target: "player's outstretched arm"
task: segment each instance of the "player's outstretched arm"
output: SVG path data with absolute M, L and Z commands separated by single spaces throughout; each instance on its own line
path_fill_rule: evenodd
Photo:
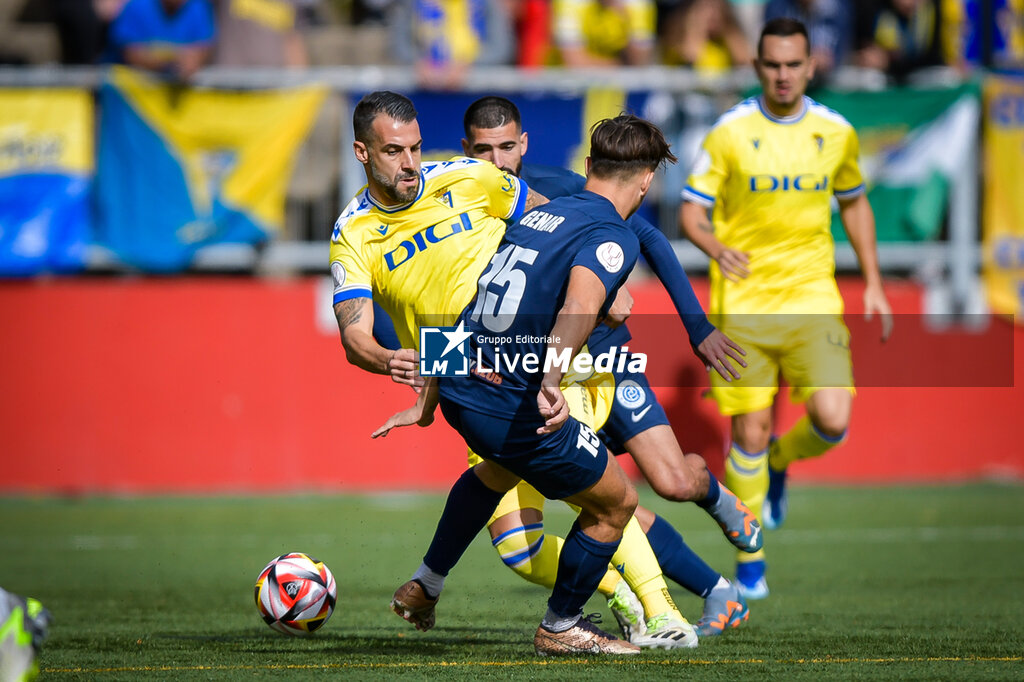
M 864 296 L 865 317 L 870 320 L 876 312 L 880 318 L 882 326 L 881 338 L 883 342 L 891 335 L 894 325 L 893 314 L 885 293 L 878 263 L 876 233 L 874 215 L 866 194 L 861 194 L 840 204 L 840 216 L 844 229 L 857 256 L 866 285 Z
M 655 274 L 663 284 L 668 292 L 689 336 L 692 348 L 708 370 L 714 369 L 727 381 L 740 377 L 732 362 L 745 368 L 746 364 L 742 357 L 746 354 L 743 349 L 709 322 L 686 274 L 667 239 L 662 232 L 640 217 L 635 215 L 627 222 L 638 238 L 642 252 Z
M 550 341 L 547 348 L 549 354 L 553 352 L 560 357 L 567 348 L 570 358 L 574 357 L 594 329 L 607 294 L 603 283 L 595 273 L 583 266 L 574 266 L 570 273 L 566 296 L 550 334 Z M 541 389 L 538 395 L 538 407 L 541 414 L 546 419 L 545 426 L 537 430 L 539 434 L 556 432 L 568 418 L 569 412 L 559 387 L 564 374 L 558 363 L 553 363 L 542 379 Z
M 724 277 L 732 282 L 749 276 L 749 258 L 748 254 L 726 246 L 714 235 L 714 228 L 705 207 L 688 201 L 683 203 L 680 209 L 680 225 L 685 236 L 713 260 L 717 262 Z
M 747 363 L 743 358 L 746 354 L 745 350 L 738 344 L 715 327 L 701 343 L 693 347 L 695 352 L 708 371 L 715 370 L 726 382 L 741 378 L 739 372 L 731 363 L 735 362 L 741 368 L 747 368 Z
M 383 425 L 379 427 L 371 434 L 371 438 L 385 437 L 394 428 L 416 425 L 423 427 L 429 426 L 434 420 L 434 415 L 438 402 L 439 389 L 435 379 L 431 378 L 424 381 L 423 389 L 419 394 L 414 405 L 391 416 Z
M 380 345 L 373 336 L 373 310 L 371 299 L 366 297 L 357 297 L 335 303 L 334 309 L 347 359 L 351 364 L 373 373 L 391 375 L 396 382 L 417 385 L 418 355 L 414 349 L 389 350 Z

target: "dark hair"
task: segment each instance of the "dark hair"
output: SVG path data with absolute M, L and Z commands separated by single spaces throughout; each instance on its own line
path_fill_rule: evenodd
M 810 41 L 808 32 L 806 26 L 800 21 L 796 19 L 788 17 L 777 17 L 766 22 L 760 34 L 757 47 L 757 54 L 759 59 L 762 55 L 764 38 L 769 35 L 773 36 L 786 37 L 797 35 L 801 35 L 805 38 L 805 42 L 807 46 L 808 54 L 810 53 Z
M 522 126 L 520 112 L 513 102 L 503 97 L 495 96 L 485 96 L 473 102 L 466 110 L 463 121 L 465 136 L 470 137 L 470 128 L 489 129 L 497 128 L 512 122 L 521 130 Z
M 408 123 L 416 119 L 417 112 L 410 99 L 403 95 L 389 91 L 376 91 L 366 95 L 357 103 L 353 113 L 354 139 L 365 144 L 372 142 L 373 132 L 372 125 L 377 115 L 383 113 L 401 123 Z
M 674 163 L 678 160 L 670 151 L 670 146 L 659 128 L 650 122 L 630 114 L 624 114 L 617 117 L 599 121 L 591 128 L 590 173 L 597 177 L 607 179 L 615 178 L 626 179 L 641 171 L 653 171 L 666 161 Z

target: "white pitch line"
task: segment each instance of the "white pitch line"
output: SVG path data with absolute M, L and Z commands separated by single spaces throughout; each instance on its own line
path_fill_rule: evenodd
M 43 674 L 80 673 L 96 674 L 126 672 L 223 671 L 297 670 L 398 669 L 516 668 L 553 668 L 561 666 L 587 666 L 593 668 L 618 666 L 641 667 L 665 667 L 704 666 L 785 665 L 789 666 L 835 664 L 847 665 L 858 664 L 978 663 L 976 662 L 1020 664 L 1024 660 L 1021 656 L 992 657 L 968 656 L 920 657 L 878 657 L 874 658 L 838 657 L 787 659 L 707 659 L 695 658 L 659 659 L 594 659 L 569 658 L 563 659 L 496 661 L 408 661 L 363 663 L 285 664 L 160 665 L 93 668 L 43 668 Z

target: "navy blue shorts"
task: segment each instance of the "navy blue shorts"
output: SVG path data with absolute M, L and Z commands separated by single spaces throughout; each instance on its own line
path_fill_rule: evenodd
M 644 431 L 655 426 L 669 424 L 665 410 L 660 404 L 644 373 L 624 372 L 614 372 L 615 384 L 615 398 L 607 421 L 600 431 L 599 436 L 610 451 L 616 455 L 626 453 L 624 443 Z
M 585 490 L 599 481 L 608 465 L 607 450 L 592 430 L 571 416 L 561 429 L 552 434 L 538 435 L 535 430 L 543 423 L 534 406 L 532 415 L 519 415 L 511 419 L 480 413 L 447 399 L 442 395 L 440 405 L 446 420 L 464 439 L 466 443 L 476 454 L 505 468 L 529 483 L 548 499 L 563 499 Z

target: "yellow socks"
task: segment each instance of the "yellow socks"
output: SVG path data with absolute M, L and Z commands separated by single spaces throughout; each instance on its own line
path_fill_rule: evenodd
M 505 564 L 521 577 L 530 582 L 551 589 L 554 585 L 557 574 L 559 555 L 564 539 L 558 536 L 544 533 L 542 524 L 534 524 L 509 530 L 491 542 Z M 622 576 L 610 565 L 598 588 L 600 593 L 607 597 L 611 597 Z
M 771 448 L 769 463 L 773 470 L 780 471 L 796 460 L 820 456 L 830 449 L 841 443 L 846 438 L 846 432 L 835 438 L 826 436 L 816 429 L 806 414 L 796 422 L 792 428 L 778 439 Z
M 667 612 L 671 613 L 672 617 L 685 622 L 683 617 L 672 600 L 656 557 L 638 521 L 635 517 L 630 520 L 625 529 L 618 549 L 611 560 L 643 605 L 647 618 Z
M 495 538 L 492 543 L 504 563 L 515 572 L 528 581 L 545 587 L 549 589 L 553 587 L 557 574 L 559 553 L 564 540 L 560 537 L 552 535 L 545 535 L 541 522 L 512 529 Z
M 761 523 L 762 517 L 762 507 L 768 488 L 768 449 L 753 453 L 749 453 L 743 450 L 734 442 L 731 446 L 725 464 L 725 477 L 726 487 L 741 499 Z M 752 553 L 739 552 L 736 557 L 742 563 L 764 559 L 764 551 Z

